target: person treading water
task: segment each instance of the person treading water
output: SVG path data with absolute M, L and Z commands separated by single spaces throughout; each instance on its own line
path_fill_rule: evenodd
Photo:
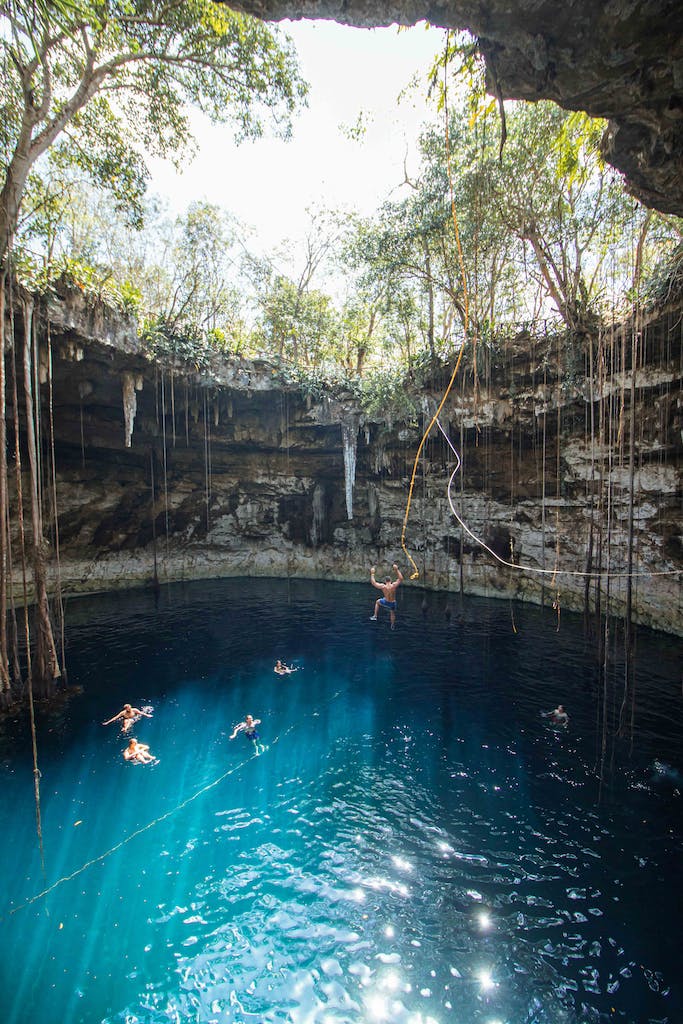
M 261 724 L 261 719 L 255 719 L 249 714 L 247 714 L 244 721 L 237 724 L 229 738 L 231 741 L 237 736 L 239 732 L 244 732 L 246 738 L 254 743 L 255 752 L 257 756 L 265 750 L 265 746 L 259 742 L 260 738 L 255 726 Z
M 282 662 L 278 659 L 274 667 L 274 673 L 281 675 L 290 674 L 297 671 L 299 667 L 293 666 L 288 666 Z
M 393 629 L 395 625 L 396 596 L 396 591 L 398 587 L 403 581 L 403 576 L 395 562 L 393 568 L 397 575 L 397 579 L 392 582 L 391 578 L 387 576 L 384 583 L 378 583 L 375 578 L 375 566 L 371 567 L 370 574 L 370 581 L 372 586 L 382 591 L 384 597 L 377 599 L 374 608 L 374 613 L 370 618 L 371 621 L 377 621 L 379 609 L 383 607 L 389 611 L 391 627 Z
M 132 707 L 129 703 L 126 703 L 121 711 L 116 715 L 110 719 L 101 724 L 108 725 L 118 720 L 122 720 L 121 731 L 126 734 L 135 722 L 142 717 L 152 718 L 152 714 L 146 710 Z
M 549 718 L 552 724 L 566 726 L 569 721 L 569 715 L 565 710 L 563 705 L 559 704 L 555 709 L 549 712 L 542 713 L 542 717 Z

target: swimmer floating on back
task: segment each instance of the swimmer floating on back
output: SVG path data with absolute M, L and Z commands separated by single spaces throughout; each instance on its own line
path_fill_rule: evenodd
M 125 760 L 136 763 L 146 764 L 151 763 L 157 760 L 154 756 L 150 754 L 148 745 L 139 743 L 133 736 L 128 741 L 128 747 L 123 750 L 123 756 Z
M 403 581 L 403 576 L 396 563 L 393 568 L 397 575 L 397 579 L 392 582 L 391 578 L 387 576 L 383 584 L 376 582 L 375 575 L 375 566 L 371 567 L 370 574 L 370 581 L 372 586 L 383 592 L 383 597 L 378 599 L 375 603 L 374 610 L 374 614 L 370 617 L 371 621 L 376 621 L 378 617 L 379 608 L 384 607 L 389 611 L 391 627 L 393 629 L 395 625 L 396 595 L 396 591 L 398 587 Z
M 290 667 L 285 664 L 278 659 L 274 668 L 274 673 L 281 675 L 290 674 L 297 671 L 299 668 L 294 666 Z
M 126 734 L 135 722 L 142 717 L 152 718 L 151 709 L 141 709 L 135 708 L 127 703 L 117 715 L 101 724 L 107 725 L 122 719 L 121 731 Z
M 229 738 L 231 741 L 236 737 L 238 733 L 243 731 L 247 739 L 253 742 L 256 755 L 258 755 L 265 750 L 264 745 L 259 742 L 259 735 L 256 729 L 257 724 L 261 724 L 261 720 L 255 718 L 248 714 L 243 722 L 238 723 Z

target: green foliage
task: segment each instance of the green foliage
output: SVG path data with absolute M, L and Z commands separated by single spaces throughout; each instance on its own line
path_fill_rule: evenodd
M 188 110 L 193 105 L 214 121 L 231 124 L 238 139 L 261 136 L 267 119 L 284 136 L 289 134 L 292 111 L 305 99 L 307 87 L 299 76 L 292 47 L 276 28 L 208 0 L 190 0 L 162 4 L 154 0 L 61 0 L 56 4 L 18 0 L 0 7 L 0 67 L 4 84 L 0 122 L 0 167 L 2 171 L 0 214 L 0 256 L 3 260 L 18 223 L 19 205 L 32 167 L 43 153 L 59 142 L 62 162 L 72 161 L 98 185 L 108 189 L 134 222 L 139 222 L 146 172 L 139 149 L 180 162 L 186 157 L 191 143 Z
M 320 291 L 298 287 L 288 278 L 278 274 L 272 281 L 264 297 L 257 335 L 265 351 L 278 357 L 310 367 L 316 367 L 337 356 L 338 319 L 329 297 Z
M 192 364 L 197 368 L 205 366 L 210 358 L 210 350 L 208 338 L 198 327 L 185 325 L 180 329 L 168 323 L 165 317 L 161 315 L 144 320 L 140 332 L 140 337 L 153 357 L 158 359 L 171 358 Z
M 646 281 L 643 287 L 643 301 L 646 308 L 652 309 L 683 298 L 683 241 L 681 241 L 666 259 L 656 266 Z
M 278 366 L 277 373 L 278 378 L 284 385 L 295 387 L 305 397 L 318 402 L 327 397 L 334 396 L 338 398 L 360 398 L 360 383 L 358 379 L 348 374 L 341 368 L 332 364 L 321 366 L 309 366 L 288 362 L 283 362 Z
M 193 103 L 214 119 L 231 121 L 238 136 L 259 135 L 267 114 L 286 135 L 290 113 L 305 94 L 288 46 L 274 30 L 206 0 L 161 5 L 151 0 L 58 0 L 59 40 L 48 43 L 41 29 L 53 25 L 51 4 L 23 2 L 11 7 L 15 31 L 0 38 L 0 62 L 10 84 L 3 97 L 0 149 L 8 183 L 31 88 L 34 102 L 50 95 L 39 129 L 48 137 L 62 114 L 65 122 L 48 145 L 49 158 L 32 165 L 26 183 L 21 238 L 44 251 L 44 266 L 21 257 L 21 273 L 44 289 L 57 273 L 90 295 L 110 298 L 116 308 L 145 309 L 143 335 L 151 353 L 205 367 L 217 352 L 233 355 L 260 353 L 276 361 L 281 381 L 316 400 L 329 393 L 356 394 L 369 414 L 410 421 L 418 417 L 409 389 L 439 386 L 461 344 L 467 344 L 464 366 L 472 367 L 472 339 L 478 339 L 479 370 L 505 358 L 505 334 L 511 323 L 558 324 L 565 335 L 568 355 L 583 331 L 593 328 L 618 291 L 635 302 L 645 276 L 652 302 L 680 285 L 680 261 L 658 276 L 652 267 L 681 238 L 680 225 L 644 210 L 625 193 L 617 175 L 604 166 L 599 147 L 603 123 L 548 105 L 507 104 L 507 141 L 501 153 L 502 126 L 497 102 L 486 93 L 483 66 L 475 39 L 451 33 L 431 72 L 431 87 L 442 117 L 419 137 L 420 167 L 371 219 L 322 211 L 312 216 L 302 264 L 294 269 L 291 253 L 256 257 L 245 251 L 245 230 L 222 209 L 201 201 L 173 220 L 144 199 L 146 171 L 137 146 L 178 159 L 191 148 L 186 105 Z M 319 278 L 332 259 L 343 277 L 346 295 L 335 302 Z M 73 99 L 97 67 L 103 77 L 85 103 Z M 363 115 L 349 134 L 363 137 Z M 82 180 L 94 182 L 97 190 L 86 193 Z M 113 281 L 135 281 L 136 287 L 114 285 Z M 83 41 L 93 57 L 90 72 Z
M 417 423 L 419 416 L 419 411 L 415 401 L 414 388 L 409 386 L 404 372 L 399 368 L 374 369 L 362 379 L 360 400 L 362 408 L 370 418 L 381 419 L 391 422 L 399 421 L 409 423 Z
M 14 267 L 17 280 L 29 290 L 37 294 L 46 294 L 52 291 L 78 290 L 91 301 L 102 303 L 109 308 L 130 316 L 137 316 L 141 308 L 141 294 L 138 288 L 128 281 L 116 281 L 110 274 L 76 259 L 63 256 L 49 265 L 21 248 L 15 252 Z

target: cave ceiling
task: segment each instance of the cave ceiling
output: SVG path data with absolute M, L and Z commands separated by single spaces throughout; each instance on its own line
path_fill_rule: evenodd
M 663 212 L 683 216 L 683 1 L 636 2 L 632 0 L 486 0 L 462 0 L 455 2 L 432 0 L 230 0 L 231 7 L 268 20 L 320 18 L 358 27 L 378 27 L 394 23 L 408 25 L 425 20 L 435 26 L 469 30 L 479 41 L 491 80 L 494 75 L 504 97 L 529 100 L 551 99 L 565 108 L 609 119 L 604 145 L 606 158 L 624 174 L 630 189 L 642 202 Z

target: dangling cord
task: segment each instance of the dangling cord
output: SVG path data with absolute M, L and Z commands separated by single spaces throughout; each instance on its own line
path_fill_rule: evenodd
M 47 325 L 48 390 L 50 441 L 51 469 L 55 546 L 57 573 L 56 587 L 57 591 L 57 605 L 59 613 L 60 629 L 61 659 L 62 672 L 67 675 L 65 652 L 65 617 L 62 590 L 61 577 L 60 543 L 56 475 L 54 416 L 53 392 L 52 353 L 50 323 L 48 318 Z
M 5 305 L 7 273 L 4 268 L 0 274 L 0 503 L 0 514 L 2 518 L 0 525 L 0 684 L 3 700 L 11 701 L 11 689 L 8 650 L 8 633 L 7 598 L 11 588 L 11 574 L 9 568 L 9 535 L 7 515 L 9 501 L 8 494 L 7 463 L 6 412 L 5 349 Z
M 153 554 L 153 585 L 155 589 L 159 590 L 156 535 L 156 520 L 155 497 L 154 457 L 154 449 L 150 447 L 151 492 L 151 518 L 152 532 Z
M 207 537 L 210 532 L 210 480 L 209 469 L 208 414 L 207 397 L 204 391 L 203 400 L 204 438 L 204 458 L 205 480 L 206 521 L 207 523 Z
M 558 587 L 555 599 L 554 598 L 552 608 L 556 613 L 557 619 L 556 632 L 560 632 L 561 618 L 561 613 L 560 592 Z
M 165 379 L 163 365 L 161 371 L 162 432 L 163 454 L 164 498 L 165 520 L 165 544 L 166 566 L 168 566 L 169 556 L 169 508 L 168 501 L 167 456 L 166 416 Z M 166 573 L 168 574 L 168 567 Z
M 515 621 L 513 600 L 511 595 L 509 600 L 509 604 L 511 617 L 511 622 L 512 628 L 514 633 L 517 634 L 518 632 Z M 514 539 L 510 536 L 510 560 L 514 565 Z
M 15 444 L 15 461 L 18 520 L 21 555 L 27 674 L 27 685 L 29 700 L 30 726 L 31 731 L 36 825 L 42 872 L 45 877 L 45 864 L 42 831 L 40 799 L 40 773 L 37 760 L 37 742 L 35 724 L 35 714 L 33 697 L 32 664 L 30 644 L 30 629 L 28 607 L 27 572 L 22 480 L 18 403 L 15 340 L 14 301 L 10 296 L 10 363 L 12 371 L 12 389 Z
M 465 268 L 455 204 L 450 147 L 447 77 L 449 54 L 447 33 L 444 66 L 444 95 L 446 159 L 449 184 L 450 205 L 463 288 L 464 323 L 464 338 L 450 380 L 441 400 L 424 433 L 415 455 L 401 534 L 401 547 L 412 567 L 411 579 L 419 579 L 419 571 L 406 546 L 405 539 L 416 476 L 421 454 L 431 430 L 438 420 L 440 413 L 448 398 L 455 381 L 469 336 L 469 302 Z
M 171 398 L 172 429 L 172 439 L 173 449 L 176 445 L 176 433 L 175 410 L 174 380 L 174 371 L 172 366 L 170 372 Z

